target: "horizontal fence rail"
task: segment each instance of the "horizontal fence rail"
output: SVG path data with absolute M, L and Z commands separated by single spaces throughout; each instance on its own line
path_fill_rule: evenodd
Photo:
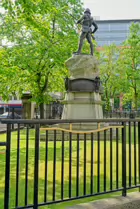
M 105 119 L 106 118 L 132 118 L 132 119 L 136 118 L 140 118 L 140 111 L 126 111 L 128 112 L 124 111 L 120 111 L 118 112 L 104 112 L 103 114 Z
M 135 119 L 121 118 L 122 119 L 118 118 L 105 118 L 103 119 L 60 119 L 62 120 L 56 119 L 28 119 L 30 120 L 24 119 L 3 119 L 2 118 L 1 123 L 6 124 L 10 123 L 11 124 L 39 124 L 43 125 L 43 124 L 47 125 L 60 124 L 68 123 L 66 124 L 85 123 L 97 123 L 106 122 L 104 123 L 110 122 L 108 123 L 112 122 L 116 123 L 127 122 L 131 121 L 132 122 L 140 122 L 140 118 Z
M 107 119 L 85 120 L 11 120 L 9 119 L 1 121 L 7 125 L 7 132 L 5 141 L 0 141 L 0 151 L 6 147 L 5 155 L 6 161 L 5 165 L 2 160 L 5 159 L 0 155 L 1 165 L 5 166 L 5 183 L 4 204 L 0 203 L 0 208 L 10 209 L 11 208 L 32 208 L 37 209 L 38 207 L 73 200 L 115 192 L 122 192 L 122 196 L 126 196 L 129 189 L 140 188 L 140 120 L 136 119 Z M 89 130 L 74 129 L 76 124 L 88 124 L 94 128 Z M 17 130 L 12 132 L 12 124 L 17 124 Z M 21 124 L 24 124 L 24 129 L 20 129 Z M 30 128 L 32 124 L 34 128 Z

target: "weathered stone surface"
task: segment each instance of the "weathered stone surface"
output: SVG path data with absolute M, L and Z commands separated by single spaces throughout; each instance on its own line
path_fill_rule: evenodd
M 98 76 L 99 76 L 99 68 L 98 64 L 99 65 L 98 61 L 95 56 L 87 55 L 73 55 L 73 57 L 72 57 L 65 62 L 66 67 L 69 69 L 71 76 L 71 78 L 89 78 L 93 79 Z

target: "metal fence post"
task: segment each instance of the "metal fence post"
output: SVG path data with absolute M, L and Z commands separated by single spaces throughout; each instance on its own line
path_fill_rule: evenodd
M 126 123 L 124 122 L 121 124 L 123 125 L 122 132 L 122 188 L 123 186 L 122 196 L 126 196 L 127 191 L 126 190 Z
M 10 181 L 10 154 L 11 138 L 11 124 L 7 124 L 7 131 L 6 146 L 6 162 L 5 177 L 5 187 L 4 202 L 4 209 L 9 209 L 9 197 Z
M 40 124 L 36 124 L 35 133 L 35 159 L 34 164 L 35 162 L 34 167 L 34 209 L 38 209 L 38 186 L 39 170 L 39 149 L 40 133 Z
M 140 183 L 140 122 L 138 122 L 138 165 L 139 179 L 139 185 Z M 139 193 L 140 191 L 140 186 L 139 188 Z

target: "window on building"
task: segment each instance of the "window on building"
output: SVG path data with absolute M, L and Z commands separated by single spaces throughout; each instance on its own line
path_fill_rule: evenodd
M 116 30 L 114 31 L 118 30 L 122 31 L 123 30 L 127 30 L 127 24 L 125 23 L 110 23 L 110 31 L 113 30 L 111 31 Z
M 98 32 L 105 31 L 109 31 L 109 24 L 107 23 L 103 24 L 98 24 Z

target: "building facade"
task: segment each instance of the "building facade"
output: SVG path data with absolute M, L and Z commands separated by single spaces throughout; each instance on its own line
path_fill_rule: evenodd
M 134 23 L 139 22 L 140 24 L 140 19 L 128 19 L 126 20 L 96 20 L 96 22 L 98 26 L 98 30 L 95 34 L 96 42 L 97 40 L 98 47 L 103 47 L 105 45 L 110 45 L 114 43 L 115 44 L 118 46 L 120 46 L 122 42 L 124 42 L 128 36 L 129 32 L 129 28 L 133 21 Z

